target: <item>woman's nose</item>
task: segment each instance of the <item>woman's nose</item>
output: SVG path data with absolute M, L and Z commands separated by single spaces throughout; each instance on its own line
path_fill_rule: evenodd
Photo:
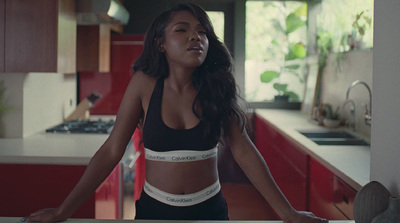
M 199 41 L 201 38 L 200 34 L 198 33 L 200 32 L 195 31 L 193 32 L 192 33 L 192 34 L 190 38 L 191 41 Z

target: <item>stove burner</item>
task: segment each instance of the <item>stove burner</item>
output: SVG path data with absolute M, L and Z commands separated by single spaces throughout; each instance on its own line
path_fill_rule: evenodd
M 99 120 L 97 121 L 87 121 L 75 120 L 73 121 L 66 121 L 63 123 L 46 130 L 47 133 L 81 133 L 102 134 L 110 134 L 111 131 L 114 125 L 114 120 L 106 121 Z

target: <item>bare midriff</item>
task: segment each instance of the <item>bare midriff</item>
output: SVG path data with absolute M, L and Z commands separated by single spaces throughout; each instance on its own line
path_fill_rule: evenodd
M 214 157 L 204 160 L 188 162 L 167 162 L 146 160 L 146 180 L 153 186 L 165 192 L 173 194 L 191 194 L 200 191 L 216 182 L 218 180 L 217 157 Z

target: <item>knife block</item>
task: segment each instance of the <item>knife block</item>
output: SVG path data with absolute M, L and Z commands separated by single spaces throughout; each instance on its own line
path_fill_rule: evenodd
M 79 119 L 82 120 L 88 120 L 90 115 L 90 111 L 88 110 L 93 107 L 93 103 L 88 100 L 86 98 L 80 102 L 77 107 L 65 120 L 66 121 L 70 121 Z
M 93 92 L 90 96 L 84 99 L 78 104 L 76 109 L 64 120 L 66 121 L 70 121 L 79 119 L 80 120 L 88 120 L 90 115 L 90 109 L 94 106 L 94 102 L 102 96 L 97 93 L 98 92 Z

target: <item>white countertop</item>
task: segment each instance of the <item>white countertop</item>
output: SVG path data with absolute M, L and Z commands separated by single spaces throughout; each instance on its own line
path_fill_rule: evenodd
M 170 221 L 162 220 L 164 221 L 156 220 L 108 220 L 86 219 L 70 219 L 65 223 L 71 223 L 69 222 L 78 223 L 154 223 L 158 222 L 169 223 L 177 222 L 178 221 Z M 0 223 L 21 223 L 20 218 L 14 218 L 0 217 Z M 184 223 L 192 223 L 196 222 L 197 223 L 223 223 L 227 221 L 180 221 L 178 222 Z M 231 222 L 252 223 L 260 222 L 269 223 L 282 223 L 282 221 L 233 221 Z M 354 221 L 330 221 L 328 222 L 335 223 L 354 223 Z
M 23 138 L 0 138 L 0 164 L 24 164 L 65 165 L 87 165 L 92 157 L 109 136 L 109 134 L 69 134 L 61 133 L 57 134 L 53 133 L 46 133 L 44 129 L 42 132 Z M 104 121 L 115 120 L 116 116 L 112 115 L 95 115 L 90 116 L 90 120 L 102 120 Z
M 104 143 L 108 136 L 108 134 L 56 134 L 43 132 L 24 138 L 4 138 L 0 139 L 0 164 L 45 164 L 68 165 L 87 165 L 91 158 L 100 147 Z
M 306 115 L 299 111 L 270 109 L 257 109 L 255 112 L 285 134 L 290 140 L 301 148 L 307 153 L 326 167 L 355 189 L 358 190 L 364 185 L 369 182 L 370 168 L 370 147 L 366 146 L 322 146 L 316 144 L 298 132 L 298 130 L 305 130 L 326 129 L 323 127 L 319 126 Z M 109 136 L 106 134 L 57 134 L 47 133 L 43 132 L 24 138 L 4 138 L 0 139 L 0 164 L 44 164 L 67 165 L 87 165 L 94 154 Z
M 268 122 L 274 126 L 287 136 L 289 140 L 297 145 L 313 158 L 325 166 L 336 175 L 355 189 L 358 190 L 370 181 L 370 146 L 346 146 L 318 145 L 298 132 L 298 130 L 326 130 L 326 127 L 318 126 L 315 121 L 310 119 L 311 118 L 300 111 L 271 109 L 257 109 L 255 112 Z M 347 129 L 343 128 L 340 130 L 347 130 L 349 132 L 369 141 L 365 136 L 352 132 Z

